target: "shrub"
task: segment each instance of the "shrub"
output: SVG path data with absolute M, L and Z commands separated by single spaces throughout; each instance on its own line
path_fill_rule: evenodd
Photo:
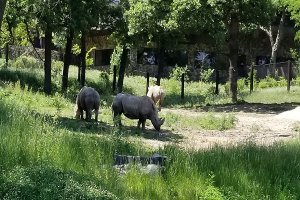
M 203 69 L 200 73 L 200 80 L 204 82 L 211 82 L 213 79 L 214 69 L 208 68 L 210 69 L 204 70 Z
M 21 56 L 17 58 L 15 62 L 12 63 L 12 67 L 24 69 L 37 68 L 42 68 L 43 66 L 41 62 L 37 59 L 33 57 L 29 56 Z
M 187 66 L 183 67 L 179 67 L 177 64 L 172 70 L 170 74 L 170 78 L 173 79 L 180 81 L 181 81 L 182 74 L 184 73 L 185 75 L 184 77 L 186 81 L 190 81 L 189 80 L 187 73 L 189 70 Z

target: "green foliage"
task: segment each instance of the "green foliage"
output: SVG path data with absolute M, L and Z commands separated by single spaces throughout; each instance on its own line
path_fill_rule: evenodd
M 300 14 L 299 12 L 300 6 L 298 1 L 288 0 L 284 0 L 285 4 L 286 4 L 291 15 L 291 20 L 292 18 L 295 22 L 297 27 L 298 26 L 300 25 Z M 300 38 L 300 32 L 298 31 L 295 36 L 295 39 L 299 40 Z
M 240 78 L 242 79 L 238 79 L 237 83 L 237 87 L 239 92 L 244 91 L 246 88 L 246 80 L 247 82 L 246 78 Z
M 183 67 L 179 67 L 177 64 L 173 69 L 172 67 L 172 71 L 170 73 L 170 78 L 178 81 L 181 81 L 181 78 L 184 73 L 184 77 L 185 81 L 189 81 L 188 74 L 189 69 L 188 68 L 187 66 Z
M 119 69 L 121 56 L 123 51 L 123 49 L 121 45 L 117 45 L 114 49 L 114 50 L 111 56 L 110 63 L 111 72 L 113 72 L 113 66 L 117 66 L 117 69 Z
M 96 48 L 97 47 L 92 47 L 87 51 L 86 56 L 86 63 L 87 67 L 90 67 L 94 65 L 93 61 L 94 62 L 93 56 L 92 58 L 91 56 L 91 52 L 95 50 Z
M 200 80 L 204 82 L 212 82 L 214 73 L 215 70 L 210 68 L 209 68 L 205 70 L 201 70 L 200 75 Z
M 33 57 L 29 56 L 21 56 L 17 58 L 15 62 L 12 63 L 12 67 L 14 67 L 18 69 L 23 69 L 28 68 L 26 69 L 39 68 L 43 68 L 43 64 L 37 59 Z
M 111 87 L 112 83 L 111 85 L 109 78 L 109 74 L 106 72 L 101 72 L 99 76 L 99 81 L 97 85 L 98 85 L 99 89 L 103 95 L 104 94 L 107 95 L 112 91 Z
M 78 44 L 74 44 L 72 47 L 72 53 L 76 55 L 79 55 L 81 51 L 80 46 Z

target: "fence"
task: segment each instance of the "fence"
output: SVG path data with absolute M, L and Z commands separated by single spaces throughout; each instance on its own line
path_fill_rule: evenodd
M 36 48 L 31 47 L 33 46 L 24 46 L 10 45 L 6 44 L 4 48 L 0 48 L 0 57 L 4 57 L 7 63 L 9 59 L 14 60 L 19 57 L 22 56 L 30 56 L 40 60 L 44 60 L 44 49 Z M 57 51 L 52 50 L 52 59 L 55 60 L 63 60 L 62 58 L 62 54 Z

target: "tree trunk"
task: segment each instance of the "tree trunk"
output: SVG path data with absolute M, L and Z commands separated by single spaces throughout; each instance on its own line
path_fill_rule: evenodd
M 62 92 L 65 92 L 67 90 L 68 86 L 68 78 L 69 68 L 71 60 L 72 40 L 73 42 L 74 35 L 74 31 L 72 28 L 69 32 L 68 37 L 67 35 L 67 40 L 65 49 L 64 62 L 63 74 L 62 79 Z
M 232 14 L 230 23 L 228 24 L 229 40 L 228 44 L 229 54 L 229 61 L 230 65 L 229 70 L 229 77 L 230 85 L 231 99 L 233 103 L 236 103 L 237 101 L 237 71 L 238 51 L 238 37 L 239 27 L 239 23 L 238 19 L 236 15 L 233 15 Z
M 281 15 L 281 18 L 276 35 L 276 40 L 275 37 L 273 29 L 273 26 L 270 24 L 268 28 L 266 28 L 262 26 L 260 26 L 260 29 L 264 31 L 268 36 L 270 41 L 271 49 L 271 53 L 270 64 L 275 64 L 277 60 L 277 54 L 280 44 L 281 41 L 283 37 L 283 28 L 286 18 L 286 13 L 285 9 L 284 9 Z M 275 69 L 273 67 L 273 73 L 275 73 Z
M 44 70 L 44 92 L 48 95 L 52 94 L 51 93 L 51 55 L 52 37 L 52 32 L 49 26 L 47 25 L 45 32 L 45 53 Z
M 161 42 L 159 46 L 158 55 L 158 67 L 157 82 L 156 84 L 160 86 L 160 81 L 162 76 L 164 65 L 164 60 L 165 50 L 163 44 L 163 42 Z
M 81 42 L 81 54 L 80 52 L 81 58 L 81 79 L 80 81 L 82 88 L 85 84 L 85 80 L 86 76 L 85 78 L 86 70 L 86 36 L 84 31 L 82 31 Z
M 120 63 L 119 74 L 117 83 L 117 87 L 118 93 L 122 92 L 123 90 L 123 86 L 125 71 L 128 59 L 128 55 L 129 49 L 128 50 L 124 44 L 123 49 L 123 50 Z
M 3 16 L 5 11 L 7 0 L 0 0 L 0 31 L 1 29 L 3 18 Z

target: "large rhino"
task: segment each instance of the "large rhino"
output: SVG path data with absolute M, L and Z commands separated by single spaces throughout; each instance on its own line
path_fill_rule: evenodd
M 165 97 L 165 93 L 161 86 L 155 85 L 153 86 L 148 87 L 148 89 L 147 96 L 151 98 L 154 102 L 157 106 L 158 104 L 158 109 L 160 112 L 161 108 L 161 107 Z
M 142 123 L 142 127 L 143 131 L 145 129 L 145 125 L 146 119 L 150 119 L 152 123 L 152 124 L 157 131 L 159 131 L 161 126 L 164 122 L 164 119 L 158 118 L 158 112 L 156 107 L 153 101 L 150 97 L 146 96 L 136 96 L 128 94 L 120 93 L 119 92 L 115 98 L 112 105 L 112 110 L 114 115 L 114 119 L 115 121 L 118 117 L 119 123 L 121 125 L 120 115 L 123 113 L 125 116 L 131 119 L 138 119 L 138 129 Z
M 79 118 L 83 119 L 83 111 L 87 112 L 86 113 L 86 120 L 89 121 L 91 120 L 92 114 L 93 109 L 95 113 L 95 120 L 98 121 L 98 116 L 100 100 L 100 96 L 98 92 L 93 88 L 84 86 L 79 92 L 77 96 L 76 101 L 75 110 L 76 108 L 75 116 L 77 119 Z

